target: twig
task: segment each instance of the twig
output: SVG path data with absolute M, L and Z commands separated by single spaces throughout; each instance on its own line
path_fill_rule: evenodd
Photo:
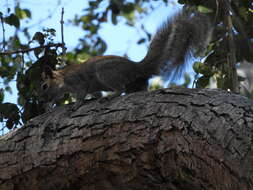
M 220 5 L 219 0 L 216 0 L 216 10 L 214 22 L 217 22 L 219 13 Z
M 66 55 L 66 51 L 64 39 L 64 32 L 63 28 L 64 30 L 63 24 L 64 26 L 63 14 L 64 16 L 64 9 L 62 6 L 61 18 L 61 22 L 60 20 L 61 26 L 61 33 L 62 47 L 62 54 L 63 56 Z
M 1 20 L 2 27 L 3 33 L 3 51 L 5 51 L 5 42 L 6 44 L 5 39 L 5 31 L 3 19 L 2 14 L 0 18 Z
M 197 72 L 194 76 L 194 80 L 192 84 L 192 88 L 196 88 L 197 81 L 199 74 Z
M 21 73 L 24 74 L 24 68 L 25 70 L 24 66 L 25 67 L 24 54 L 23 52 L 21 55 L 22 60 Z
M 228 10 L 226 10 L 226 12 L 225 19 L 228 36 L 227 35 L 228 47 L 227 60 L 229 68 L 228 69 L 228 78 L 230 89 L 232 92 L 239 93 L 239 86 L 237 73 L 236 68 L 236 62 L 237 64 L 236 57 L 236 49 L 234 40 L 233 25 L 231 12 Z M 228 2 L 231 3 L 231 1 Z
M 41 48 L 56 47 L 62 47 L 62 43 L 58 43 L 56 44 L 50 44 L 36 47 L 27 49 L 14 51 L 0 52 L 0 56 L 4 55 L 8 55 L 21 53 L 25 53 L 36 50 L 37 49 Z

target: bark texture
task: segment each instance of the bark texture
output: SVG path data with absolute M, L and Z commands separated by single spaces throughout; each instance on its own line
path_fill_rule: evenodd
M 249 190 L 253 188 L 253 102 L 245 97 L 218 90 L 196 89 L 164 89 L 159 91 L 134 93 L 103 102 L 95 101 L 90 101 L 86 103 L 76 111 L 70 111 L 70 105 L 59 107 L 47 113 L 33 119 L 25 126 L 0 138 L 0 190 L 7 190 L 80 190 L 104 190 L 119 189 L 128 190 L 132 189 L 151 190 L 161 189 L 168 190 L 187 190 L 191 189 L 198 190 Z

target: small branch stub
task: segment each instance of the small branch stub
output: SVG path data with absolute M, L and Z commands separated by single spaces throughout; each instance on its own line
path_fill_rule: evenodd
M 64 9 L 62 6 L 61 19 L 60 23 L 61 25 L 61 33 L 62 47 L 62 55 L 65 56 L 66 54 L 66 49 L 64 39 L 64 22 L 63 18 L 64 14 Z
M 0 14 L 0 18 L 2 27 L 3 35 L 3 51 L 5 51 L 5 43 L 6 45 L 5 36 L 5 31 L 3 18 L 2 14 Z

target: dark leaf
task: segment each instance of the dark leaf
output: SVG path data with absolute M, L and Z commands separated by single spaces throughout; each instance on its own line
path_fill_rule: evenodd
M 38 59 L 39 57 L 39 55 L 43 52 L 43 48 L 38 48 L 34 50 L 34 54 Z
M 1 88 L 0 91 L 0 103 L 2 103 L 4 99 L 4 89 Z
M 118 15 L 120 13 L 120 9 L 118 5 L 115 1 L 111 1 L 111 2 L 110 6 L 109 6 L 112 12 L 112 14 Z
M 128 4 L 124 5 L 122 9 L 124 13 L 128 14 L 134 11 L 135 9 L 135 7 L 133 3 L 126 3 Z
M 31 11 L 27 9 L 23 9 L 24 13 L 25 12 L 27 17 L 30 18 L 31 18 Z
M 17 28 L 21 27 L 20 26 L 20 22 L 19 19 L 15 14 L 11 14 L 10 16 L 4 18 L 4 22 L 10 25 L 12 25 L 16 27 Z
M 197 80 L 196 87 L 197 88 L 205 88 L 209 83 L 209 77 L 203 76 L 201 77 Z
M 52 35 L 55 36 L 56 30 L 52 28 L 51 28 L 49 30 L 48 28 L 48 32 Z
M 117 23 L 117 18 L 116 14 L 112 14 L 111 20 L 114 25 L 118 24 Z
M 12 128 L 14 124 L 17 125 L 19 121 L 20 117 L 19 112 L 19 110 L 16 104 L 8 103 L 1 103 L 0 106 L 0 118 L 3 119 L 7 119 L 7 124 L 6 122 L 8 128 Z
M 145 42 L 147 40 L 145 38 L 141 38 L 137 43 L 137 44 L 141 44 Z
M 36 32 L 32 39 L 33 40 L 37 41 L 40 45 L 43 45 L 45 42 L 45 35 L 44 34 L 40 32 Z
M 200 73 L 201 68 L 200 70 L 201 66 L 202 68 L 203 63 L 199 62 L 195 62 L 193 66 L 193 69 L 196 73 Z
M 9 130 L 13 128 L 15 124 L 15 123 L 12 119 L 8 119 L 6 123 L 6 126 Z

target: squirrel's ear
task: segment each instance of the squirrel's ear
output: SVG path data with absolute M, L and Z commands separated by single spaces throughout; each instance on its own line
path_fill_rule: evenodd
M 52 78 L 50 79 L 54 78 L 53 72 L 54 72 L 49 66 L 45 66 L 43 69 L 42 75 L 41 76 L 43 80 L 48 79 L 49 79 Z

